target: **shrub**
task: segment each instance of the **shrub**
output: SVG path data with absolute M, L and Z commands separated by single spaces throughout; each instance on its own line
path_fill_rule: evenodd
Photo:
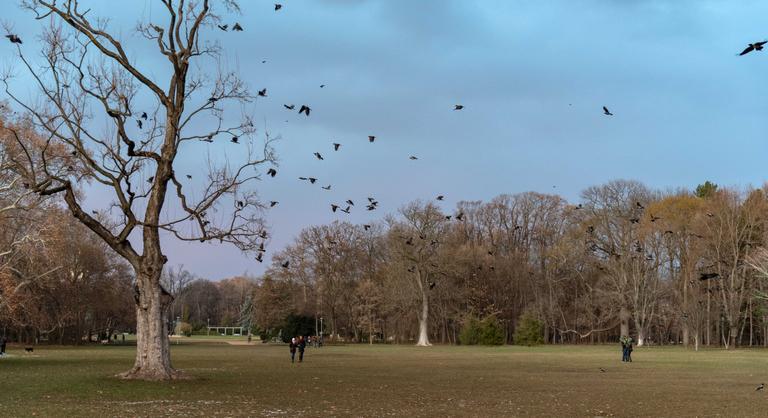
M 479 343 L 481 330 L 480 329 L 480 321 L 474 316 L 468 316 L 465 320 L 459 335 L 459 342 L 463 345 L 475 345 Z
M 186 322 L 180 322 L 178 326 L 178 332 L 182 335 L 186 336 L 187 337 L 191 337 L 191 336 L 193 332 L 193 328 L 191 324 Z
M 530 312 L 524 312 L 521 316 L 518 322 L 514 336 L 514 344 L 531 346 L 536 345 L 543 344 L 543 326 L 542 322 L 538 320 L 534 314 Z
M 491 315 L 481 320 L 474 316 L 470 316 L 466 318 L 459 336 L 460 343 L 464 345 L 503 345 L 505 339 L 503 330 L 498 320 L 495 316 Z

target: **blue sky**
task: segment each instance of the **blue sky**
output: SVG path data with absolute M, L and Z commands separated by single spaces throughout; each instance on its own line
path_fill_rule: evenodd
M 269 98 L 257 101 L 252 110 L 271 133 L 282 136 L 276 147 L 280 162 L 278 177 L 253 184 L 265 200 L 280 200 L 279 206 L 265 214 L 274 235 L 269 248 L 274 251 L 289 243 L 302 227 L 340 219 L 362 223 L 381 218 L 410 200 L 445 194 L 444 209 L 450 212 L 458 200 L 487 200 L 499 194 L 532 191 L 558 194 L 574 202 L 584 188 L 619 178 L 637 179 L 654 188 L 693 187 L 707 179 L 722 185 L 760 185 L 765 181 L 768 132 L 764 123 L 768 109 L 768 51 L 737 57 L 747 43 L 767 38 L 768 3 L 673 0 L 496 1 L 286 0 L 278 13 L 268 1 L 242 1 L 243 16 L 226 17 L 244 26 L 244 33 L 210 31 L 225 47 L 224 66 L 238 70 L 253 89 L 268 88 Z M 202 276 L 217 279 L 247 272 L 258 275 L 265 267 L 227 246 L 183 244 L 168 239 L 166 249 L 171 264 L 180 264 Z M 152 54 L 152 45 L 134 37 L 130 29 L 142 18 L 158 16 L 146 0 L 96 3 L 95 10 L 107 15 L 129 45 L 139 65 L 154 74 L 162 74 L 163 62 Z M 33 48 L 37 26 L 29 14 L 6 6 L 3 17 L 25 40 L 24 48 Z M 331 214 L 328 204 L 349 199 L 361 202 L 370 195 L 382 202 L 378 211 L 355 210 L 351 215 Z M 188 152 L 177 162 L 178 171 L 193 171 L 202 161 L 199 153 Z M 314 109 L 309 119 L 284 110 L 282 103 L 308 104 Z M 334 187 L 331 192 L 298 181 L 297 176 L 313 176 Z M 602 116 L 601 106 L 607 105 L 616 116 Z M 340 152 L 332 152 L 331 142 L 343 143 Z M 327 159 L 318 162 L 311 153 L 320 151 Z M 460 113 L 452 110 L 457 102 L 466 106 Z M 376 144 L 368 144 L 367 135 L 377 135 Z M 1 45 L 0 53 L 11 53 L 10 45 Z

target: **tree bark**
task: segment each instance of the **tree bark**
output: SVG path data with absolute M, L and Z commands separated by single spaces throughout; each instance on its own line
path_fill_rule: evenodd
M 431 346 L 428 337 L 428 316 L 429 312 L 428 297 L 425 292 L 422 291 L 422 308 L 420 314 L 418 315 L 419 323 L 419 337 L 416 346 Z
M 619 314 L 620 322 L 620 332 L 621 336 L 629 336 L 629 326 L 630 312 L 626 307 L 622 307 Z

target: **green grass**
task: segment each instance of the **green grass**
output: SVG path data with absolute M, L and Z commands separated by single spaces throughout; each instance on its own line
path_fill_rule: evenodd
M 97 346 L 85 348 L 37 347 L 33 356 L 24 354 L 20 348 L 11 347 L 10 356 L 0 360 L 0 416 L 392 416 L 767 416 L 768 394 L 754 391 L 756 385 L 767 380 L 768 351 L 752 350 L 691 352 L 678 348 L 636 349 L 633 364 L 620 363 L 620 350 L 614 346 L 480 347 L 432 347 L 347 345 L 308 350 L 305 364 L 290 364 L 287 347 L 262 344 L 247 346 L 202 341 L 171 346 L 174 366 L 186 371 L 194 379 L 167 383 L 123 381 L 112 376 L 131 367 L 135 348 L 128 346 Z

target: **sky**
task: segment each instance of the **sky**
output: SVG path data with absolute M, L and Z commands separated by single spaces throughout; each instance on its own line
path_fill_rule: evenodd
M 271 1 L 243 0 L 241 15 L 225 15 L 226 22 L 239 22 L 245 31 L 234 33 L 211 29 L 203 36 L 220 41 L 225 50 L 219 67 L 237 71 L 254 91 L 266 87 L 269 94 L 249 107 L 265 130 L 277 137 L 278 176 L 252 184 L 262 198 L 281 202 L 264 214 L 272 234 L 263 265 L 230 246 L 163 240 L 170 265 L 181 265 L 195 274 L 214 280 L 241 274 L 260 275 L 270 262 L 270 255 L 291 242 L 303 227 L 340 220 L 361 223 L 376 221 L 410 201 L 445 195 L 444 210 L 451 213 L 459 200 L 489 200 L 498 195 L 533 191 L 558 194 L 575 203 L 583 189 L 617 179 L 636 179 L 655 189 L 692 188 L 706 180 L 727 186 L 762 185 L 767 175 L 768 51 L 737 56 L 748 43 L 768 38 L 768 3 L 755 1 L 631 0 L 536 1 L 372 0 L 285 0 L 277 13 Z M 138 66 L 161 80 L 167 65 L 155 52 L 154 46 L 130 31 L 139 20 L 159 20 L 160 10 L 149 0 L 125 2 L 93 2 L 94 14 L 108 17 Z M 33 51 L 39 26 L 29 13 L 6 6 L 2 20 L 25 40 L 24 49 Z M 206 143 L 182 151 L 175 170 L 196 173 L 205 161 Z M 381 201 L 379 211 L 369 212 L 357 207 L 349 215 L 330 213 L 330 203 L 351 199 L 361 203 L 370 195 Z M 285 110 L 283 103 L 307 104 L 313 109 L 310 118 Z M 34 97 L 32 86 L 22 75 L 13 87 Z M 90 190 L 89 199 L 95 207 L 108 201 L 100 190 Z M 240 150 L 234 144 L 215 144 L 223 153 L 235 157 Z M 318 185 L 299 182 L 298 176 L 318 177 Z M 0 54 L 10 58 L 10 44 L 1 45 Z M 615 116 L 602 115 L 602 106 L 607 106 Z M 334 152 L 331 143 L 342 143 L 341 151 Z M 378 137 L 374 144 L 367 143 L 368 134 Z M 315 160 L 314 151 L 323 154 L 325 161 Z M 331 183 L 331 192 L 319 188 Z M 454 112 L 455 103 L 466 107 Z

